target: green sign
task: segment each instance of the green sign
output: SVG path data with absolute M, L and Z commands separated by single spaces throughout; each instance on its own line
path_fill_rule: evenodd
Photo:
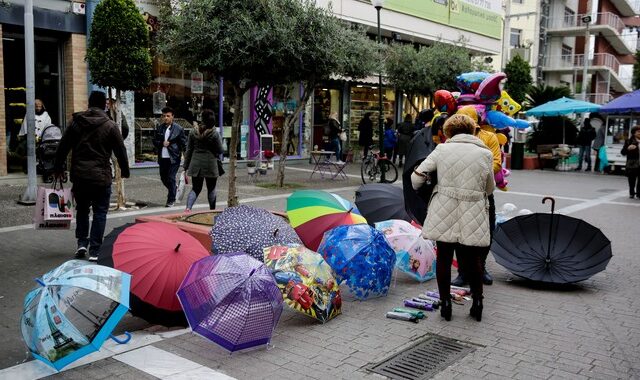
M 449 11 L 446 0 L 387 0 L 384 4 L 384 8 L 428 20 L 447 25 L 449 20 Z

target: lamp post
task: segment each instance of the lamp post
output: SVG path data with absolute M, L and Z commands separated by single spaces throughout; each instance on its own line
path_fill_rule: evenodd
M 382 93 L 382 73 L 380 67 L 378 75 L 378 89 L 379 123 L 378 127 L 379 137 L 379 144 L 380 154 L 383 154 L 384 150 L 384 119 Z M 377 12 L 377 39 L 380 49 L 381 39 L 381 31 L 380 12 L 383 7 L 384 0 L 372 0 L 371 3 L 375 8 Z M 381 177 L 381 183 L 385 183 L 385 166 L 380 163 Z M 387 158 L 391 160 L 391 157 Z
M 34 40 L 33 7 L 33 0 L 26 0 L 24 11 L 25 56 L 25 79 L 27 111 L 25 117 L 27 124 L 27 154 L 28 184 L 26 189 L 18 203 L 25 205 L 35 205 L 37 185 L 36 170 L 35 145 L 35 87 Z
M 583 58 L 583 66 L 582 85 L 581 92 L 583 101 L 587 101 L 587 86 L 588 64 L 588 52 L 590 45 L 590 28 L 591 16 L 587 15 L 581 18 L 582 22 L 586 24 L 585 41 L 584 51 Z

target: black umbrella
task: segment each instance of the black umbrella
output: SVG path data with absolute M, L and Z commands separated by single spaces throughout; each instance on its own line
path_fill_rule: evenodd
M 355 202 L 358 209 L 365 218 L 372 227 L 375 223 L 391 219 L 400 219 L 411 223 L 412 219 L 406 212 L 403 191 L 402 189 L 390 184 L 377 183 L 373 184 L 367 184 L 360 186 L 356 192 Z
M 543 204 L 548 200 L 552 201 L 551 214 L 539 213 L 514 217 L 496 228 L 491 249 L 497 262 L 516 275 L 527 279 L 549 283 L 572 283 L 582 281 L 605 269 L 612 256 L 610 240 L 603 234 L 601 230 L 582 220 L 567 216 L 554 214 L 555 200 L 548 196 L 542 200 Z
M 435 144 L 432 138 L 432 132 L 431 128 L 423 128 L 415 134 L 410 142 L 402 176 L 403 180 L 403 188 L 405 207 L 406 212 L 418 223 L 422 225 L 426 217 L 428 201 L 436 181 L 430 186 L 426 185 L 417 191 L 412 188 L 411 177 L 414 168 L 422 162 L 435 148 Z

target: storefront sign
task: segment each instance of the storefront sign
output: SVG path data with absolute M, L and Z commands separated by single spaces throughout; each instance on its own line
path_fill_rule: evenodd
M 191 73 L 191 93 L 194 94 L 202 94 L 203 92 L 203 75 L 200 71 L 195 71 Z
M 256 131 L 258 136 L 269 133 L 268 126 L 270 122 L 273 113 L 273 109 L 270 103 L 269 98 L 269 94 L 271 90 L 271 86 L 267 86 L 263 87 L 259 87 L 256 97 L 255 105 L 256 119 L 254 125 Z

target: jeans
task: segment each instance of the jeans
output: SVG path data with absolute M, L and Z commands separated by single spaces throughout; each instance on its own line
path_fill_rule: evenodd
M 90 255 L 97 256 L 101 246 L 104 234 L 106 223 L 106 218 L 109 207 L 111 192 L 111 185 L 103 186 L 93 185 L 79 182 L 73 184 L 72 192 L 73 192 L 76 204 L 76 228 L 75 233 L 78 248 L 83 247 L 88 248 Z M 90 206 L 93 212 L 93 220 L 91 224 L 91 229 L 89 235 L 89 218 Z
M 589 146 L 580 146 L 579 149 L 579 157 L 578 155 L 579 163 L 577 168 L 579 171 L 582 167 L 582 165 L 583 161 L 587 163 L 587 170 L 591 170 L 591 147 Z
M 483 292 L 483 284 L 482 280 L 483 268 L 483 258 L 486 247 L 468 246 L 457 243 L 452 243 L 436 241 L 438 254 L 436 269 L 436 277 L 441 300 L 450 298 L 451 268 L 454 251 L 458 261 L 459 269 L 465 279 L 469 282 L 470 288 L 473 298 L 482 298 Z
M 216 207 L 216 195 L 215 190 L 217 182 L 217 178 L 207 177 L 197 177 L 193 176 L 192 179 L 192 189 L 188 196 L 187 201 L 186 209 L 191 210 L 201 191 L 203 187 L 203 184 L 206 180 L 208 201 L 210 210 L 214 210 Z
M 159 165 L 160 177 L 163 185 L 168 189 L 167 204 L 175 202 L 176 198 L 176 177 L 180 164 L 179 162 L 175 163 L 175 164 L 170 162 L 172 161 L 168 158 L 160 158 Z
M 339 137 L 336 137 L 331 140 L 331 142 L 332 149 L 335 153 L 337 162 L 342 160 L 341 144 L 341 141 Z

